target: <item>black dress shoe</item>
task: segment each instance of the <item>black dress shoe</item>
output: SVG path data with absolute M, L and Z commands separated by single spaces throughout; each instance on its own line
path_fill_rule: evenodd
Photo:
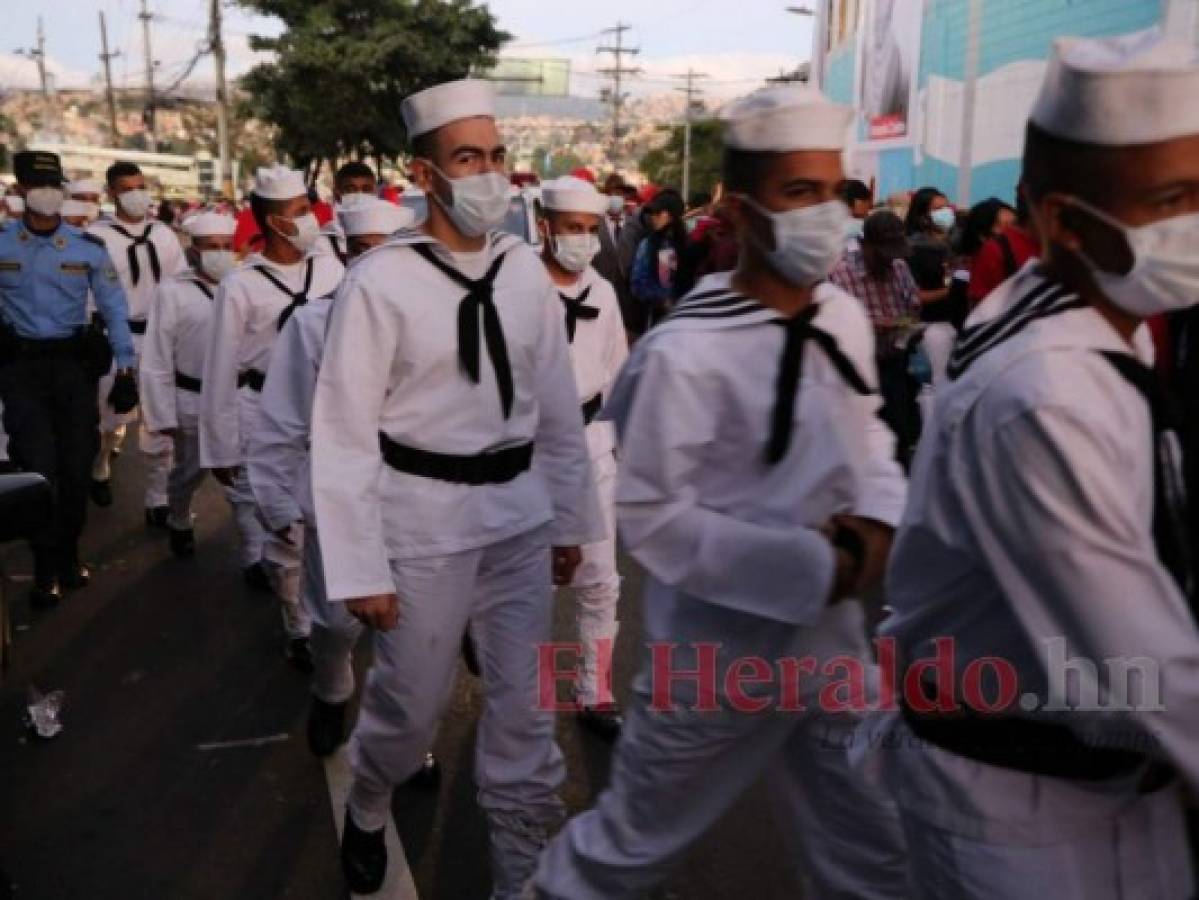
M 90 582 L 90 571 L 88 567 L 75 561 L 66 564 L 59 569 L 58 582 L 63 590 L 77 590 L 87 587 Z
M 612 703 L 593 706 L 580 705 L 577 714 L 577 719 L 582 727 L 604 740 L 613 742 L 619 737 L 623 724 L 623 715 L 618 704 Z
M 404 782 L 404 786 L 425 790 L 434 790 L 439 786 L 441 778 L 441 767 L 431 751 L 426 753 L 425 758 L 420 769 Z
M 285 652 L 285 656 L 291 666 L 303 674 L 310 674 L 315 670 L 308 637 L 289 639 Z
M 195 552 L 195 538 L 194 529 L 189 528 L 183 529 L 169 528 L 169 545 L 172 552 L 176 557 L 185 558 L 193 556 Z
M 147 527 L 159 529 L 168 529 L 169 513 L 169 507 L 165 506 L 145 507 L 145 522 Z
M 90 484 L 89 491 L 92 501 L 97 507 L 110 507 L 113 503 L 113 497 L 110 480 L 97 480 L 93 479 Z
M 380 889 L 386 876 L 387 864 L 387 853 L 385 843 L 385 829 L 369 832 L 357 828 L 347 807 L 340 854 L 343 872 L 352 892 L 356 894 L 372 894 Z
M 58 605 L 62 598 L 61 590 L 56 580 L 44 583 L 36 584 L 29 594 L 29 605 L 35 609 L 48 609 Z
M 314 697 L 311 701 L 307 723 L 307 738 L 309 747 L 312 753 L 320 759 L 332 755 L 345 740 L 345 717 L 348 703 L 331 704 Z
M 247 586 L 257 591 L 269 593 L 273 592 L 271 581 L 262 563 L 258 562 L 244 568 L 243 571 L 243 580 Z

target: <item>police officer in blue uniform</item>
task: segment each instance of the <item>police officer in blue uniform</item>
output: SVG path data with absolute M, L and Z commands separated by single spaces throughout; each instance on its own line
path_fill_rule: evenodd
M 25 206 L 23 218 L 0 225 L 0 394 L 11 459 L 22 469 L 44 475 L 54 489 L 54 515 L 50 528 L 34 538 L 35 583 L 31 604 L 44 607 L 58 603 L 62 591 L 85 586 L 90 575 L 78 559 L 77 544 L 85 522 L 90 468 L 98 443 L 97 378 L 115 355 L 120 371 L 108 400 L 119 410 L 133 409 L 137 402 L 133 344 L 128 327 L 126 299 L 103 242 L 61 220 L 64 178 L 59 157 L 49 152 L 31 151 L 14 154 L 14 169 Z M 89 288 L 108 331 L 88 325 L 87 303 Z

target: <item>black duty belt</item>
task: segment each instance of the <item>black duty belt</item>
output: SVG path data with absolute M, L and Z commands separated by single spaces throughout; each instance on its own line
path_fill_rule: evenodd
M 509 482 L 530 468 L 533 454 L 533 442 L 470 456 L 455 455 L 428 451 L 399 444 L 380 432 L 379 439 L 383 459 L 393 470 L 447 482 L 471 485 L 500 484 Z
M 1089 745 L 1083 742 L 1064 724 L 1003 715 L 990 716 L 967 710 L 961 710 L 952 714 L 915 712 L 904 702 L 901 711 L 910 729 L 918 738 L 950 753 L 990 765 L 1032 774 L 1086 781 L 1100 781 L 1130 775 L 1146 764 L 1149 757 L 1142 752 Z
M 187 375 L 176 370 L 175 375 L 175 385 L 178 389 L 199 394 L 202 390 L 202 379 Z
M 130 319 L 128 322 L 128 326 L 131 333 L 139 335 L 144 335 L 147 330 L 147 320 L 134 320 Z
M 602 408 L 603 402 L 602 394 L 597 394 L 582 405 L 581 410 L 583 419 L 585 425 L 591 423 Z
M 10 351 L 13 359 L 41 359 L 82 358 L 84 347 L 84 329 L 80 328 L 76 334 L 66 338 L 46 339 L 34 339 L 17 336 L 9 332 L 10 336 L 6 339 L 9 343 Z
M 263 388 L 265 380 L 265 374 L 259 370 L 253 369 L 248 369 L 238 374 L 237 381 L 237 388 L 249 387 L 256 392 L 261 392 Z

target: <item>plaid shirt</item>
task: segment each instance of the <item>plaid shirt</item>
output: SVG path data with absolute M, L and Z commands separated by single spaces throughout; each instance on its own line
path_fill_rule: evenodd
M 892 270 L 884 280 L 877 280 L 868 273 L 860 243 L 854 242 L 847 248 L 842 257 L 829 275 L 829 279 L 836 285 L 857 298 L 863 304 L 876 331 L 892 329 L 901 319 L 917 317 L 920 305 L 918 289 L 907 263 L 901 259 L 893 260 Z

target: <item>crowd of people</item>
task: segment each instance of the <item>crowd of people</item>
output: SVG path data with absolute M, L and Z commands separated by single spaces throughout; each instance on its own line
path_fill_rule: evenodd
M 0 228 L 0 390 L 12 464 L 46 476 L 56 493 L 53 524 L 34 539 L 34 605 L 49 606 L 90 578 L 77 553 L 88 502 L 112 503 L 110 461 L 135 420 L 146 465 L 145 518 L 181 557 L 195 553 L 192 498 L 208 472 L 225 488 L 246 583 L 279 597 L 288 661 L 312 676 L 307 743 L 325 757 L 349 738 L 353 774 L 340 853 L 353 892 L 378 891 L 388 866 L 384 831 L 395 786 L 436 771 L 429 752 L 463 655 L 484 685 L 474 773 L 491 838 L 493 897 L 592 900 L 638 896 L 665 880 L 686 849 L 764 775 L 798 874 L 816 897 L 1021 898 L 1189 898 L 1195 890 L 1185 815 L 1199 783 L 1199 644 L 1191 530 L 1195 417 L 1170 413 L 1193 402 L 1192 308 L 1199 303 L 1199 62 L 1192 49 L 1154 32 L 1057 42 L 1029 122 L 1018 203 L 990 199 L 963 211 L 932 186 L 877 202 L 869 185 L 846 179 L 842 152 L 854 112 L 801 85 L 772 85 L 725 108 L 723 178 L 716 196 L 688 206 L 674 189 L 641 190 L 582 171 L 540 185 L 536 243 L 500 231 L 512 194 L 490 83 L 466 79 L 433 86 L 404 100 L 412 183 L 428 198 L 425 217 L 381 197 L 376 172 L 355 161 L 335 173 L 333 215 L 322 226 L 302 174 L 283 165 L 260 168 L 241 221 L 217 207 L 151 218 L 152 197 L 136 164 L 113 164 L 104 183 L 69 182 L 53 153 L 19 152 L 9 221 Z M 562 759 L 542 665 L 555 587 L 570 589 L 582 651 L 568 708 L 615 745 L 611 778 L 592 808 L 564 823 Z M 610 661 L 620 625 L 616 535 L 646 576 L 641 664 L 627 709 L 616 702 Z M 374 651 L 360 692 L 350 657 L 365 637 Z

